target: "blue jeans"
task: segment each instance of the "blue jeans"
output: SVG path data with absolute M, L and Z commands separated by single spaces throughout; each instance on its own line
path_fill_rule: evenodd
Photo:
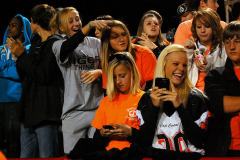
M 58 126 L 56 125 L 46 125 L 36 128 L 24 128 L 24 124 L 21 124 L 21 136 L 20 134 L 21 140 L 21 154 L 20 158 L 49 158 L 58 157 L 59 148 L 58 147 Z

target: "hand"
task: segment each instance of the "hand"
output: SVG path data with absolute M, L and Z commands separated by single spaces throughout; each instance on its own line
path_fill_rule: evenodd
M 82 75 L 81 78 L 83 83 L 88 83 L 89 84 L 93 82 L 97 79 L 102 75 L 102 70 L 100 69 L 95 69 L 97 70 L 93 70 L 88 72 L 83 71 L 81 74 Z
M 132 131 L 131 127 L 127 126 L 129 125 L 123 124 L 109 124 L 115 128 L 117 129 L 111 130 L 109 131 L 111 132 L 113 136 L 130 136 L 132 135 Z
M 110 129 L 106 129 L 102 128 L 100 131 L 101 136 L 106 137 L 108 137 L 112 135 L 112 132 L 111 134 Z
M 188 49 L 193 49 L 195 46 L 195 38 L 194 40 L 193 36 L 192 36 L 184 42 L 184 47 Z
M 142 33 L 141 36 L 136 37 L 139 39 L 138 42 L 139 44 L 143 46 L 147 46 L 148 48 L 152 50 L 157 47 L 149 38 L 147 34 L 146 33 Z
M 109 28 L 108 24 L 114 22 L 111 20 L 95 20 L 90 22 L 91 27 L 95 27 L 99 29 L 99 30 L 104 29 L 110 29 L 110 26 Z
M 166 101 L 170 101 L 172 102 L 174 107 L 177 108 L 179 105 L 180 107 L 181 101 L 178 95 L 178 90 L 170 80 L 170 83 L 171 91 L 167 91 L 167 90 L 162 92 L 163 95 L 161 96 L 161 100 Z
M 12 38 L 7 38 L 6 43 L 7 41 L 7 46 L 10 50 L 13 55 L 15 55 L 12 57 L 16 57 L 14 59 L 20 56 L 26 49 L 23 45 L 21 41 L 19 40 L 15 40 Z
M 159 89 L 158 87 L 153 87 L 150 95 L 152 102 L 155 107 L 160 107 L 161 101 L 161 97 L 163 94 L 162 93 L 163 91 L 167 91 L 166 88 Z
M 195 58 L 195 62 L 196 66 L 200 71 L 204 71 L 207 72 L 206 67 L 207 69 L 207 65 L 205 64 L 201 64 L 203 63 L 199 61 L 198 58 Z M 205 61 L 206 63 L 206 60 Z

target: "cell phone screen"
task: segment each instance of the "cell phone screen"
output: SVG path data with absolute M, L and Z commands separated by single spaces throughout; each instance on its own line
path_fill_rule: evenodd
M 157 77 L 159 78 L 155 78 L 155 87 L 156 85 L 159 89 L 164 88 L 166 88 L 168 91 L 169 89 L 170 82 L 168 78 L 161 78 Z

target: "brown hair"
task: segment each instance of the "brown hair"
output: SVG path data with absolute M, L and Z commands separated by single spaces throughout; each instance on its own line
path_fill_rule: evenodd
M 102 32 L 101 43 L 102 41 L 101 48 L 101 63 L 104 75 L 105 74 L 107 73 L 108 62 L 108 58 L 112 55 L 116 53 L 117 52 L 113 49 L 112 48 L 109 41 L 111 33 L 113 27 L 120 26 L 126 33 L 128 37 L 128 47 L 126 51 L 127 52 L 131 53 L 131 54 L 135 60 L 136 58 L 136 56 L 134 51 L 133 50 L 134 47 L 133 46 L 131 43 L 131 40 L 129 31 L 125 24 L 120 21 L 116 20 L 112 20 L 114 21 L 107 26 L 111 27 L 111 29 L 103 29 Z
M 224 41 L 230 38 L 231 39 L 232 39 L 236 36 L 239 40 L 240 38 L 240 22 L 238 21 L 232 21 L 232 22 L 228 24 L 225 28 L 223 32 L 223 41 Z
M 223 29 L 220 23 L 221 20 L 220 19 L 219 15 L 213 10 L 209 8 L 205 9 L 203 9 L 197 12 L 192 22 L 192 26 L 191 28 L 192 34 L 195 39 L 196 37 L 198 42 L 199 40 L 199 39 L 197 35 L 196 28 L 196 22 L 199 21 L 205 25 L 211 27 L 212 29 L 212 33 L 213 33 L 211 42 L 212 40 L 211 52 L 215 51 L 216 47 L 217 49 L 218 44 L 221 49 L 222 47 L 222 37 Z
M 37 23 L 39 26 L 48 31 L 50 31 L 51 30 L 49 25 L 52 18 L 55 16 L 56 12 L 54 8 L 53 7 L 46 4 L 39 4 L 41 5 L 37 5 L 33 8 L 32 9 L 30 13 L 30 15 L 32 19 L 33 23 Z
M 137 36 L 141 36 L 141 35 L 143 31 L 144 22 L 146 18 L 151 17 L 156 17 L 154 18 L 158 19 L 158 20 L 159 25 L 162 24 L 162 17 L 157 11 L 151 10 L 147 12 L 146 12 L 141 19 L 139 24 L 137 32 Z M 162 34 L 161 32 L 161 28 L 160 27 L 159 34 L 157 40 L 158 44 L 161 45 L 168 45 L 165 40 L 165 39 Z

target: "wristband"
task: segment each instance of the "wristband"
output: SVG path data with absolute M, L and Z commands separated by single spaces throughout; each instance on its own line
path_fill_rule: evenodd
M 90 28 L 92 28 L 91 23 L 93 21 L 89 21 L 89 23 L 88 23 Z

